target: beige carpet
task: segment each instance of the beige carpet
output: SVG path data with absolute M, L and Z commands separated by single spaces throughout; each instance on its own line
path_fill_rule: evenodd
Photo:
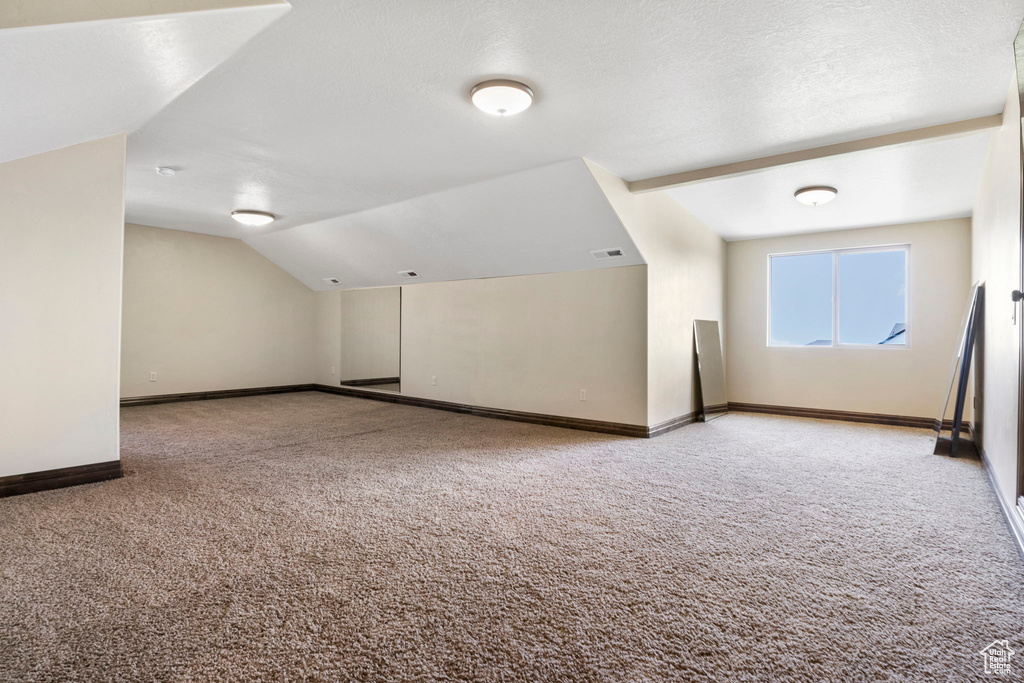
M 645 441 L 492 420 L 324 394 L 308 393 L 131 408 L 122 412 L 126 479 L 0 500 L 0 681 L 356 680 L 361 681 L 984 680 L 980 649 L 1005 637 L 1020 654 L 1016 674 L 1024 673 L 1024 573 L 979 463 L 930 456 L 931 443 L 925 431 L 737 414 Z

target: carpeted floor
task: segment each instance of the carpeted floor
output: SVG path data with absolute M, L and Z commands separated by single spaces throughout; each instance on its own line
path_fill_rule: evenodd
M 932 456 L 925 431 L 737 414 L 645 441 L 493 420 L 317 393 L 306 393 L 130 408 L 122 412 L 124 480 L 0 500 L 0 681 L 339 681 L 986 680 L 979 651 L 998 637 L 1022 653 L 1016 675 L 1024 671 L 1024 572 L 979 463 Z

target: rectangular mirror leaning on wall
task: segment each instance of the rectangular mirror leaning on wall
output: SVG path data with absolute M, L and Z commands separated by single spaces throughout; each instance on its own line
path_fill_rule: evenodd
M 396 287 L 340 291 L 340 305 L 341 343 L 339 363 L 340 385 L 385 391 L 400 392 L 401 287 Z
M 728 410 L 723 355 L 718 321 L 694 320 L 695 345 L 702 398 L 702 421 L 708 421 L 726 414 Z

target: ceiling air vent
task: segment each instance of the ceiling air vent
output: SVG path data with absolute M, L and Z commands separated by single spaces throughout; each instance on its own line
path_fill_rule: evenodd
M 410 270 L 408 271 L 400 271 L 399 274 L 402 278 L 410 279 L 411 278 L 418 278 L 419 276 L 417 272 Z
M 622 249 L 618 248 L 614 248 L 610 249 L 601 249 L 590 251 L 591 255 L 596 259 L 601 260 L 611 258 L 615 258 L 624 257 L 624 253 Z
M 327 278 L 323 278 L 323 281 L 328 284 L 333 285 L 339 285 L 341 281 L 337 278 L 331 277 Z

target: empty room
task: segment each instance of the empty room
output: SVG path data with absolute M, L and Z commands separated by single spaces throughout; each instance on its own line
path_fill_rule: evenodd
M 0 0 L 0 682 L 371 681 L 1019 681 L 1024 667 L 1024 272 L 1022 265 L 1023 0 L 826 2 L 347 0 Z

